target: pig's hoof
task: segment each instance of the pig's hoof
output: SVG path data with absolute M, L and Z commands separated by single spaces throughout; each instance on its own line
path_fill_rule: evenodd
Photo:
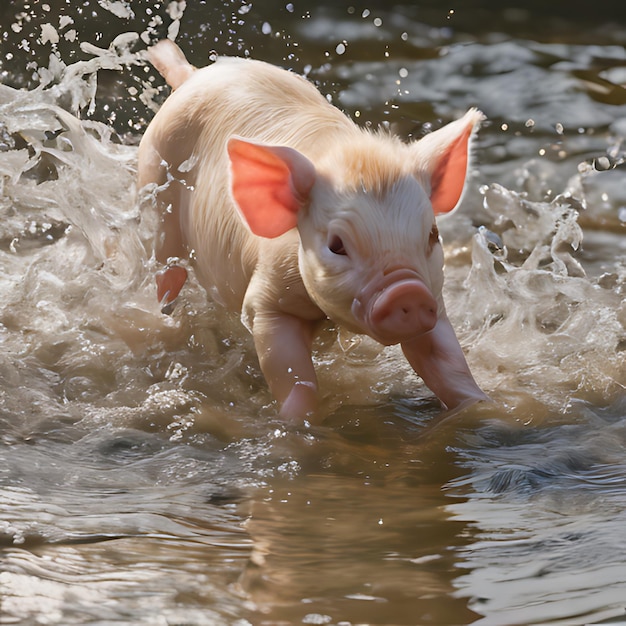
M 297 381 L 280 409 L 280 416 L 291 421 L 310 421 L 314 418 L 316 411 L 318 402 L 316 385 L 313 382 Z
M 175 308 L 176 302 L 175 300 L 166 304 L 162 304 L 161 309 L 161 313 L 165 315 L 171 315 Z
M 185 268 L 177 265 L 170 265 L 156 273 L 157 297 L 160 304 L 162 313 L 169 315 L 173 312 L 175 305 L 175 301 L 187 279 L 187 272 Z

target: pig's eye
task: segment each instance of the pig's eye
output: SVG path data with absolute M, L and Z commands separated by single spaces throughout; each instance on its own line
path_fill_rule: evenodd
M 437 227 L 435 223 L 430 231 L 429 238 L 429 246 L 431 247 L 435 245 L 435 244 L 439 242 L 439 232 Z
M 338 235 L 332 235 L 329 241 L 328 246 L 329 250 L 333 253 L 339 255 L 347 255 L 346 249 L 342 240 Z

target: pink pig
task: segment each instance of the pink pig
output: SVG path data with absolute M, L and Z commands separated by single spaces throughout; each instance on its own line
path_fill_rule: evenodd
M 354 332 L 366 334 L 385 345 L 399 344 L 412 367 L 449 410 L 487 398 L 474 381 L 443 305 L 443 253 L 434 216 L 454 210 L 464 189 L 470 137 L 483 115 L 472 109 L 461 118 L 409 145 L 386 133 L 363 130 L 332 105 L 304 78 L 262 62 L 228 57 L 200 70 L 190 65 L 176 44 L 166 39 L 149 50 L 149 58 L 174 90 L 148 127 L 139 149 L 139 187 L 154 183 L 156 202 L 163 216 L 156 247 L 157 260 L 169 264 L 157 278 L 159 298 L 166 306 L 174 300 L 186 280 L 186 271 L 171 258 L 192 256 L 199 281 L 211 296 L 231 310 L 241 311 L 242 323 L 252 332 L 260 366 L 284 417 L 304 420 L 316 412 L 317 383 L 310 348 L 320 321 L 329 318 Z

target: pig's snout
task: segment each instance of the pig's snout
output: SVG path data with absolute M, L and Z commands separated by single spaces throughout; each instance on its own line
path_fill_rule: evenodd
M 389 345 L 410 340 L 433 329 L 437 320 L 437 304 L 429 289 L 417 275 L 408 270 L 398 270 L 367 286 L 355 299 L 352 306 L 352 312 L 365 329 L 368 334 L 385 345 Z
M 420 280 L 404 280 L 393 284 L 381 292 L 379 296 L 373 301 L 369 315 L 369 321 L 372 329 L 378 336 L 394 343 L 428 332 L 434 327 L 437 317 L 437 305 L 430 292 Z

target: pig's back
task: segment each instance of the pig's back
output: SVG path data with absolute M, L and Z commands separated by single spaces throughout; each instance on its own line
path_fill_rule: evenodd
M 208 140 L 220 136 L 224 138 L 224 143 L 229 136 L 236 134 L 270 144 L 285 145 L 298 149 L 313 160 L 324 146 L 318 139 L 320 135 L 333 135 L 337 133 L 352 133 L 357 130 L 351 120 L 329 103 L 311 83 L 299 75 L 260 61 L 237 58 L 222 58 L 212 65 L 199 70 L 174 94 L 186 99 L 190 97 L 196 99 L 203 116 L 203 127 Z
M 206 289 L 230 308 L 239 308 L 252 273 L 257 263 L 260 247 L 274 249 L 276 254 L 289 254 L 293 257 L 298 240 L 295 233 L 287 233 L 280 242 L 260 239 L 250 233 L 237 213 L 229 193 L 229 166 L 226 149 L 227 140 L 234 135 L 274 145 L 286 145 L 299 150 L 314 162 L 336 141 L 360 133 L 357 127 L 337 109 L 329 104 L 314 86 L 301 77 L 263 62 L 236 58 L 222 58 L 212 65 L 198 70 L 168 98 L 155 117 L 142 142 L 154 146 L 160 156 L 174 170 L 182 166 L 187 189 L 181 199 L 181 228 L 188 247 L 194 250 L 197 275 Z

